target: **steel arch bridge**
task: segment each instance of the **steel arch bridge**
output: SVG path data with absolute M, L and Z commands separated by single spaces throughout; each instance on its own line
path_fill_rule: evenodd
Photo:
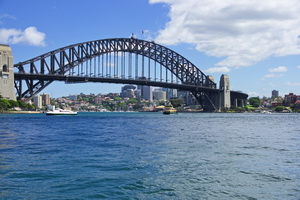
M 220 92 L 213 81 L 192 63 L 184 57 L 168 48 L 153 42 L 132 38 L 119 38 L 98 40 L 80 43 L 60 48 L 26 61 L 15 64 L 14 66 L 17 70 L 14 75 L 15 77 L 15 86 L 17 93 L 17 98 L 28 102 L 33 96 L 37 94 L 54 81 L 64 81 L 68 83 L 93 82 L 102 82 L 132 84 L 155 86 L 180 89 L 192 92 L 202 106 L 208 105 L 216 109 L 213 98 Z

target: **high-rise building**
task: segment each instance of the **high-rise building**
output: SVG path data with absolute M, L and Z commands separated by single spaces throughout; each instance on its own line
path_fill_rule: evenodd
M 152 87 L 150 86 L 146 86 L 138 85 L 138 89 L 136 90 L 140 91 L 137 93 L 141 96 L 138 96 L 145 100 L 151 101 L 153 100 Z
M 141 94 L 141 90 L 139 89 L 138 89 L 134 91 L 134 93 L 137 99 L 138 98 L 142 98 Z
M 42 108 L 42 97 L 39 95 L 35 96 L 33 98 L 33 103 L 36 108 Z
M 153 92 L 153 98 L 156 100 L 166 100 L 166 92 L 161 89 L 163 88 L 155 88 Z
M 15 95 L 14 80 L 14 65 L 12 53 L 11 49 L 8 45 L 4 45 L 0 44 L 0 94 L 3 98 L 15 100 L 16 99 Z
M 128 94 L 127 91 L 128 90 L 133 90 L 133 92 L 136 88 L 136 86 L 132 85 L 124 85 L 121 89 L 121 91 L 120 96 L 123 97 L 130 97 L 126 95 Z M 132 98 L 131 96 L 130 98 Z
M 138 88 L 136 89 L 140 90 L 140 97 L 145 100 L 152 101 L 153 99 L 152 88 L 153 87 L 149 86 L 138 85 Z M 145 77 L 140 77 L 137 79 L 146 81 L 148 79 Z
M 166 93 L 166 97 L 167 99 L 176 98 L 177 96 L 177 89 L 164 88 L 163 91 L 167 92 Z
M 127 89 L 126 92 L 126 97 L 131 98 L 135 98 L 134 90 L 132 89 Z
M 45 106 L 49 105 L 50 103 L 50 96 L 47 94 L 43 93 L 41 96 L 42 100 L 42 105 Z
M 270 96 L 276 98 L 279 97 L 279 91 L 275 90 L 272 91 L 272 96 Z

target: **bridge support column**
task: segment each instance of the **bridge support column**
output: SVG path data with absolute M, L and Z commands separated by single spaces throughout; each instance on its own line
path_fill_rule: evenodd
M 240 107 L 244 107 L 244 100 L 243 99 L 239 99 L 238 102 L 238 106 Z
M 234 99 L 234 105 L 232 106 L 237 107 L 238 107 L 238 99 Z
M 4 45 L 0 44 L 0 94 L 3 98 L 15 100 L 16 98 L 14 88 L 14 63 L 11 49 L 8 45 Z
M 230 89 L 230 84 L 228 75 L 223 74 L 220 79 L 220 91 L 221 89 L 220 98 L 220 105 L 221 109 L 228 108 L 232 107 L 231 106 Z

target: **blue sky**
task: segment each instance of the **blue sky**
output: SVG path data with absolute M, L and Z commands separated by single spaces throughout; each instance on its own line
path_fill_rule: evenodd
M 153 40 L 176 51 L 194 63 L 198 68 L 206 73 L 215 77 L 217 84 L 222 73 L 228 74 L 231 82 L 231 89 L 240 90 L 252 96 L 270 96 L 273 89 L 279 90 L 279 94 L 283 96 L 290 92 L 300 95 L 300 48 L 299 44 L 300 26 L 300 2 L 296 0 L 279 1 L 279 0 L 266 1 L 252 0 L 226 0 L 221 3 L 217 0 L 114 0 L 107 1 L 99 0 L 78 1 L 74 0 L 23 0 L 0 0 L 0 43 L 8 44 L 12 47 L 15 63 L 27 60 L 55 49 L 76 43 L 107 38 L 131 37 L 132 32 L 138 39 Z M 45 88 L 44 92 L 56 97 L 81 93 L 98 93 L 119 92 L 122 85 L 94 83 L 67 85 L 61 82 L 56 82 Z M 143 30 L 147 34 L 142 34 Z

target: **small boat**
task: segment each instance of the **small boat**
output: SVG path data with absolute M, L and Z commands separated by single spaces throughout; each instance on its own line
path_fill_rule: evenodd
M 172 105 L 169 105 L 165 106 L 165 107 L 163 111 L 163 114 L 176 114 L 177 112 L 177 110 L 175 108 L 174 109 Z
M 45 112 L 46 115 L 77 115 L 77 112 L 75 112 L 70 110 L 56 109 L 54 110 Z

